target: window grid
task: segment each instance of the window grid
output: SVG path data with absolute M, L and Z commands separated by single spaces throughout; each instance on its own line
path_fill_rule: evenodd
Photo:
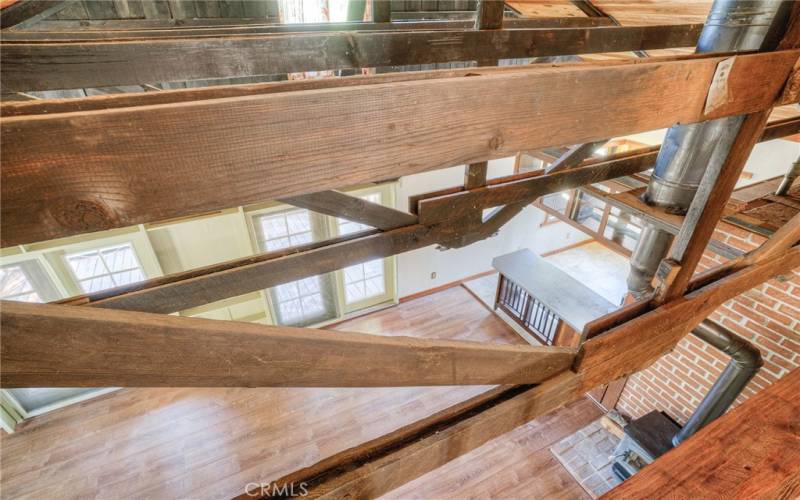
M 325 314 L 328 310 L 322 291 L 322 285 L 320 275 L 276 286 L 274 295 L 276 300 L 281 323 L 286 324 L 293 324 L 310 321 Z
M 68 254 L 64 256 L 84 293 L 90 293 L 136 282 L 142 281 L 145 277 L 135 252 L 131 244 L 128 243 Z
M 318 275 L 279 285 L 272 288 L 270 292 L 278 324 L 300 326 L 323 320 L 330 316 L 335 316 L 335 308 L 332 303 L 328 284 L 324 275 Z M 256 230 L 259 248 L 263 251 L 272 251 L 309 243 L 320 239 L 315 235 L 313 213 L 305 209 L 289 209 L 278 212 L 270 213 L 254 217 L 253 220 Z
M 383 295 L 386 293 L 386 289 L 383 259 L 377 259 L 365 263 L 347 267 L 343 270 L 345 290 L 345 302 L 349 305 L 366 299 Z
M 272 251 L 308 243 L 314 240 L 311 216 L 308 210 L 302 209 L 295 209 L 259 216 L 256 220 L 259 231 L 259 247 L 265 251 Z
M 346 235 L 361 231 L 369 230 L 374 228 L 368 225 L 339 218 L 337 218 L 339 233 L 339 235 Z M 380 192 L 376 192 L 360 196 L 358 197 L 367 201 L 378 204 L 382 204 L 382 197 Z
M 43 302 L 41 298 L 34 288 L 30 279 L 20 265 L 11 265 L 0 268 L 0 297 L 5 300 L 10 300 L 26 302 Z

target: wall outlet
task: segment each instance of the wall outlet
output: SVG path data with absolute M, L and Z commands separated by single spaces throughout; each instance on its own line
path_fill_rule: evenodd
M 430 276 L 431 280 L 435 280 L 437 278 L 437 274 L 436 272 L 432 272 Z

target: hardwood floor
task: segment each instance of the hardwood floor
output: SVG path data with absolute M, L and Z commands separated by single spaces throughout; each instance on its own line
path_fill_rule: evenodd
M 0 436 L 0 494 L 4 499 L 44 496 L 59 498 L 227 498 L 242 493 L 247 483 L 266 481 L 383 434 L 484 391 L 487 387 L 439 387 L 433 388 L 342 389 L 126 389 L 30 420 L 16 434 Z M 462 468 L 452 470 L 453 474 L 472 469 L 472 483 L 488 474 L 508 479 L 475 482 L 475 491 L 508 495 L 559 491 L 571 498 L 580 498 L 580 491 L 542 443 L 555 441 L 597 416 L 597 409 L 583 400 L 490 443 L 461 459 Z M 461 287 L 457 287 L 337 325 L 335 329 L 390 335 L 408 335 L 502 343 L 523 343 L 512 330 Z M 452 464 L 417 480 L 433 491 L 458 495 L 457 488 L 471 488 L 446 471 Z M 413 497 L 422 489 L 408 492 Z M 503 471 L 502 477 L 491 471 Z

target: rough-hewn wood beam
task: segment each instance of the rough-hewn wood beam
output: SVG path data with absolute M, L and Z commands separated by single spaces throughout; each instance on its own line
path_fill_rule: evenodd
M 19 0 L 11 5 L 0 10 L 0 28 L 5 29 L 16 27 L 22 27 L 34 23 L 38 20 L 48 16 L 53 15 L 67 7 L 70 2 L 66 0 Z
M 310 498 L 374 498 L 426 473 L 535 418 L 579 397 L 592 387 L 615 380 L 622 374 L 634 373 L 650 365 L 658 355 L 653 353 L 669 350 L 700 321 L 723 302 L 761 282 L 800 264 L 800 249 L 795 249 L 775 259 L 750 268 L 700 290 L 694 295 L 680 299 L 673 305 L 666 305 L 584 344 L 584 360 L 577 364 L 577 372 L 562 373 L 532 388 L 522 387 L 497 389 L 364 444 L 344 451 L 318 463 L 275 480 L 274 485 L 307 483 Z M 686 321 L 675 321 L 676 314 L 699 314 Z M 250 498 L 257 495 L 258 489 L 250 491 Z M 264 491 L 275 491 L 268 486 Z
M 800 266 L 800 247 L 794 247 L 759 263 L 739 270 L 630 320 L 586 342 L 581 348 L 575 367 L 578 372 L 585 375 L 587 384 L 591 387 L 631 374 L 641 368 L 630 369 L 629 358 L 648 360 L 646 366 L 673 348 L 678 341 L 723 303 L 780 274 L 790 272 Z
M 190 37 L 144 40 L 32 43 L 4 41 L 0 46 L 4 67 L 4 78 L 0 83 L 4 92 L 95 87 L 309 71 L 461 61 L 579 54 L 584 53 L 623 51 L 644 48 L 668 48 L 694 45 L 702 25 L 614 27 L 549 29 L 418 31 L 372 31 L 254 35 L 235 37 Z
M 670 251 L 669 258 L 663 262 L 659 270 L 661 281 L 656 291 L 656 301 L 666 302 L 684 294 L 699 262 L 721 217 L 727 203 L 743 170 L 753 148 L 764 131 L 771 109 L 749 115 L 745 118 L 736 136 L 726 159 L 717 172 L 708 170 L 704 177 Z
M 509 204 L 480 225 L 475 225 L 468 210 L 459 217 L 449 218 L 447 223 L 432 226 L 412 225 L 377 234 L 353 235 L 333 241 L 316 243 L 297 248 L 259 255 L 162 277 L 91 295 L 64 300 L 65 303 L 86 304 L 102 307 L 153 312 L 170 313 L 310 276 L 340 269 L 347 266 L 420 248 L 436 243 L 448 246 L 461 246 L 490 236 L 528 204 L 531 200 L 527 197 L 523 201 Z M 629 158 L 621 158 L 622 167 L 600 166 L 605 176 L 596 174 L 591 177 L 592 182 L 614 178 L 634 170 L 647 169 L 651 163 L 635 163 L 633 167 L 625 166 Z M 562 182 L 549 185 L 555 190 L 562 189 L 574 177 L 584 178 L 586 174 L 582 169 L 561 174 Z
M 354 234 L 328 241 L 314 243 L 299 247 L 235 260 L 175 274 L 85 296 L 65 299 L 64 303 L 153 312 L 170 313 L 326 272 L 330 272 L 347 266 L 420 248 L 436 243 L 450 247 L 471 243 L 491 236 L 525 207 L 529 201 L 503 206 L 478 227 L 471 227 L 468 220 L 451 219 L 448 223 L 431 228 L 419 225 L 394 230 L 381 234 L 375 232 Z M 652 155 L 644 165 L 653 165 L 658 150 L 646 152 Z M 607 162 L 625 162 L 628 157 L 621 154 L 618 158 L 609 158 Z
M 418 216 L 397 210 L 353 196 L 333 190 L 315 193 L 287 198 L 282 198 L 282 202 L 298 207 L 368 225 L 384 231 L 415 224 Z
M 546 173 L 553 173 L 568 169 L 577 166 L 584 160 L 590 157 L 594 151 L 607 142 L 607 140 L 602 140 L 581 144 L 575 145 L 570 148 L 556 160 L 545 168 Z
M 496 206 L 524 202 L 531 202 L 544 195 L 633 174 L 644 171 L 652 167 L 655 153 L 649 153 L 630 155 L 621 159 L 595 163 L 547 175 L 539 175 L 528 178 L 492 185 L 452 194 L 420 200 L 418 210 L 420 222 L 424 224 L 432 224 L 452 218 L 459 217 L 471 210 L 491 208 Z
M 60 305 L 33 304 L 3 301 L 0 316 L 3 328 L 0 349 L 0 383 L 5 387 L 158 387 L 358 387 L 456 385 L 530 384 L 540 382 L 570 367 L 576 351 L 567 348 L 505 345 L 386 336 L 286 327 Z
M 501 29 L 503 25 L 503 15 L 505 2 L 501 0 L 478 0 L 475 16 L 475 28 L 483 30 L 492 30 Z
M 374 31 L 459 30 L 468 29 L 474 26 L 474 20 L 410 22 L 389 22 L 389 20 L 371 22 L 347 22 L 284 24 L 267 24 L 270 20 L 258 19 L 207 18 L 203 19 L 129 19 L 107 20 L 42 20 L 22 31 L 10 31 L 4 34 L 4 40 L 23 41 L 123 39 L 198 36 L 226 36 L 254 34 L 344 31 Z M 511 29 L 596 27 L 614 25 L 611 21 L 601 18 L 573 17 L 544 17 L 523 19 L 504 19 L 505 27 Z M 380 1 L 382 5 L 389 2 Z
M 84 112 L 0 118 L 2 177 L 2 246 L 6 246 L 176 217 L 401 176 L 438 168 L 513 155 L 516 151 L 538 149 L 557 144 L 572 144 L 722 116 L 758 111 L 772 104 L 800 51 L 738 56 L 728 79 L 731 99 L 711 116 L 704 114 L 706 92 L 720 57 L 707 57 L 665 62 L 537 68 L 458 78 L 411 80 L 382 85 L 363 85 L 192 102 Z M 455 137 L 449 132 L 477 116 L 482 117 Z M 575 120 L 573 109 L 581 109 L 586 116 L 603 116 L 602 120 Z M 158 93 L 143 93 L 139 99 L 162 96 Z M 103 154 L 86 155 L 87 145 Z

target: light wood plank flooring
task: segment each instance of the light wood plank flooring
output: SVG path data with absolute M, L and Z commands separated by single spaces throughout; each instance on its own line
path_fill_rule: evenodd
M 22 426 L 17 434 L 0 436 L 0 494 L 4 499 L 43 496 L 51 498 L 229 498 L 242 492 L 247 483 L 269 480 L 381 435 L 482 392 L 487 387 L 442 387 L 434 388 L 338 389 L 127 389 L 38 417 Z M 492 442 L 460 460 L 458 470 L 448 466 L 415 481 L 433 490 L 423 498 L 462 494 L 474 486 L 484 494 L 533 498 L 524 491 L 546 493 L 557 490 L 571 499 L 581 497 L 570 477 L 554 460 L 542 443 L 554 442 L 597 416 L 597 410 L 585 400 L 544 418 Z M 503 343 L 523 343 L 512 330 L 461 287 L 456 287 L 337 325 L 335 329 L 390 335 L 406 335 Z M 416 495 L 424 489 L 394 492 L 393 498 Z M 497 471 L 504 471 L 508 480 L 492 481 Z M 473 471 L 466 482 L 459 479 L 467 469 Z M 515 485 L 528 485 L 515 491 Z

